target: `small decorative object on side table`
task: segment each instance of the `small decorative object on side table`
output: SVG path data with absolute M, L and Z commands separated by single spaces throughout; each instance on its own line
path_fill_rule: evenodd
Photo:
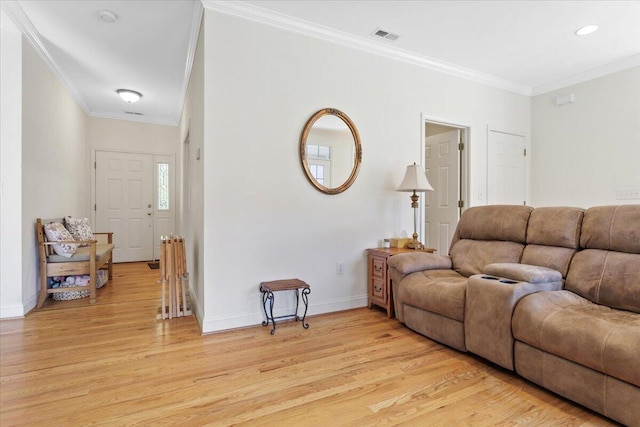
M 394 255 L 402 253 L 410 253 L 423 252 L 432 253 L 436 250 L 429 248 L 419 249 L 397 248 L 374 248 L 367 250 L 368 254 L 368 288 L 369 308 L 376 305 L 386 309 L 388 317 L 392 317 L 394 314 L 393 298 L 391 286 L 391 281 L 388 275 L 387 266 L 387 262 L 388 258 Z

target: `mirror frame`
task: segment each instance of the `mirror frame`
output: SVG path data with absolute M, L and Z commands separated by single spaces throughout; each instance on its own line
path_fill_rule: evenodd
M 362 159 L 362 148 L 359 134 L 355 125 L 349 117 L 343 112 L 337 109 L 331 108 L 324 108 L 312 115 L 305 125 L 301 135 L 299 147 L 300 160 L 306 176 L 309 181 L 317 190 L 330 195 L 342 193 L 352 185 L 358 174 Z M 318 183 L 311 174 L 306 156 L 306 144 L 309 133 L 317 120 L 328 115 L 332 115 L 340 118 L 350 129 L 355 147 L 355 155 L 354 164 L 350 175 L 344 183 L 337 187 L 326 187 Z

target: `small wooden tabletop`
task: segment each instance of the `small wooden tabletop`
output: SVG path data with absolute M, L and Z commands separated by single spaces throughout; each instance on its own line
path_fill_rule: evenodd
M 261 282 L 261 290 L 265 292 L 271 291 L 272 292 L 287 290 L 303 289 L 307 288 L 308 289 L 311 287 L 307 283 L 299 279 L 284 279 L 280 280 L 265 282 Z
M 402 253 L 415 253 L 422 252 L 433 253 L 437 250 L 433 248 L 412 249 L 406 248 L 372 248 L 367 250 L 370 252 L 377 252 L 385 256 L 389 256 Z

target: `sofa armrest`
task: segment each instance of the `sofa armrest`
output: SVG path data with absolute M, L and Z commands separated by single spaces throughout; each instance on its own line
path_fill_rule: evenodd
M 484 273 L 490 275 L 509 279 L 522 282 L 528 282 L 532 284 L 547 283 L 562 281 L 562 275 L 559 271 L 539 266 L 525 264 L 511 263 L 495 263 L 485 266 Z
M 402 311 L 398 306 L 399 302 L 395 296 L 398 292 L 398 287 L 400 283 L 407 275 L 415 272 L 428 270 L 451 269 L 452 263 L 449 257 L 426 252 L 417 252 L 413 253 L 402 253 L 394 255 L 387 260 L 388 271 L 388 275 L 391 281 L 392 287 L 394 308 L 397 318 L 402 322 L 404 322 Z
M 93 232 L 95 238 L 96 237 L 100 237 L 99 241 L 110 244 L 113 243 L 113 232 Z
M 431 253 L 421 252 L 414 253 L 404 253 L 398 254 L 388 259 L 388 266 L 398 271 L 399 274 L 405 275 L 419 271 L 441 269 L 451 269 L 452 267 L 451 259 L 449 257 Z

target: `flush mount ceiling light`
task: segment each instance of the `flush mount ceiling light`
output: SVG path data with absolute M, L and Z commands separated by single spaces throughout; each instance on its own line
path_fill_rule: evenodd
M 588 25 L 578 29 L 575 33 L 576 35 L 581 36 L 590 34 L 598 30 L 598 25 Z
M 117 19 L 118 18 L 116 14 L 108 10 L 103 10 L 98 13 L 99 17 L 104 21 L 108 23 L 114 23 Z
M 127 89 L 119 89 L 115 91 L 117 92 L 117 94 L 125 101 L 129 103 L 134 103 L 138 101 L 142 96 L 142 94 L 136 91 Z

